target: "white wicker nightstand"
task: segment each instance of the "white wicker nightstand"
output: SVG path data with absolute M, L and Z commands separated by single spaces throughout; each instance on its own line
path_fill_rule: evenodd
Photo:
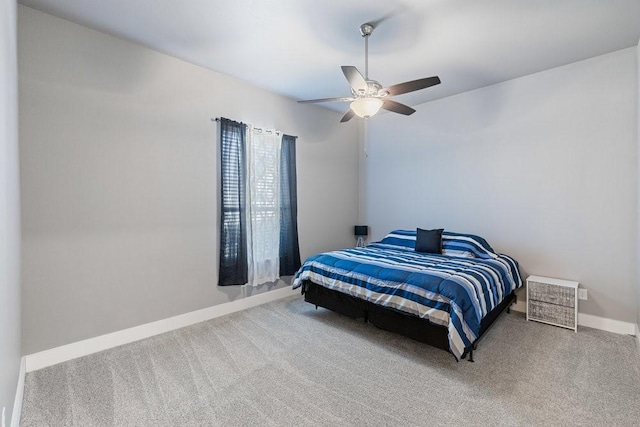
M 527 320 L 531 320 L 571 329 L 577 332 L 578 296 L 578 282 L 537 276 L 528 276 L 527 281 Z

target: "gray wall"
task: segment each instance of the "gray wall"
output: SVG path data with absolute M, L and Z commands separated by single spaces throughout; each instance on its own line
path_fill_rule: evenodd
M 340 115 L 315 106 L 306 106 L 232 78 L 22 6 L 19 10 L 20 143 L 23 208 L 23 246 L 24 350 L 27 354 L 244 297 L 240 287 L 217 288 L 218 239 L 216 124 L 209 119 L 222 116 L 280 130 L 299 136 L 297 150 L 300 245 L 303 259 L 315 252 L 354 245 L 352 227 L 357 219 L 358 170 L 358 133 L 357 124 L 339 124 Z
M 362 216 L 371 225 L 374 238 L 379 238 L 393 228 L 438 227 L 483 235 L 499 251 L 513 255 L 521 264 L 524 273 L 578 280 L 589 292 L 589 301 L 581 302 L 580 312 L 635 323 L 637 318 L 637 217 L 638 180 L 636 122 L 637 73 L 636 47 L 624 50 L 418 106 L 410 121 L 400 115 L 386 114 L 369 121 L 368 156 L 361 168 L 365 176 Z
M 18 129 L 17 106 L 16 30 L 16 3 L 12 0 L 0 0 L 0 77 L 0 416 L 4 407 L 7 424 L 10 419 L 14 401 L 20 366 L 21 352 L 20 254 L 20 214 L 18 172 Z

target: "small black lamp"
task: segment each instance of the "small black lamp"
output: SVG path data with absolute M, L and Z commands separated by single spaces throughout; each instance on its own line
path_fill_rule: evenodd
M 368 226 L 364 225 L 356 225 L 354 228 L 354 234 L 357 238 L 356 248 L 357 247 L 364 247 L 365 245 L 365 239 L 368 235 Z

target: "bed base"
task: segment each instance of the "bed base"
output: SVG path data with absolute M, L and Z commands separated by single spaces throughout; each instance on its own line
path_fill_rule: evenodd
M 427 320 L 392 308 L 384 307 L 375 304 L 322 286 L 306 280 L 302 285 L 301 290 L 306 302 L 328 309 L 342 315 L 356 319 L 362 318 L 366 322 L 370 322 L 379 328 L 399 334 L 449 352 L 448 330 L 445 326 L 434 324 Z M 510 312 L 510 305 L 516 301 L 515 293 L 512 292 L 481 321 L 480 335 L 471 346 L 467 347 L 462 355 L 462 359 L 468 358 L 468 362 L 473 362 L 473 352 L 484 335 L 504 311 Z

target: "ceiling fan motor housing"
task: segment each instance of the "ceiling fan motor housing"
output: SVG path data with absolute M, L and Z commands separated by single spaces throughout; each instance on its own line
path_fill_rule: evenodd
M 389 94 L 387 91 L 382 91 L 383 87 L 378 81 L 372 80 L 367 80 L 367 90 L 365 91 L 361 89 L 359 90 L 351 89 L 352 94 L 357 97 L 383 97 Z

